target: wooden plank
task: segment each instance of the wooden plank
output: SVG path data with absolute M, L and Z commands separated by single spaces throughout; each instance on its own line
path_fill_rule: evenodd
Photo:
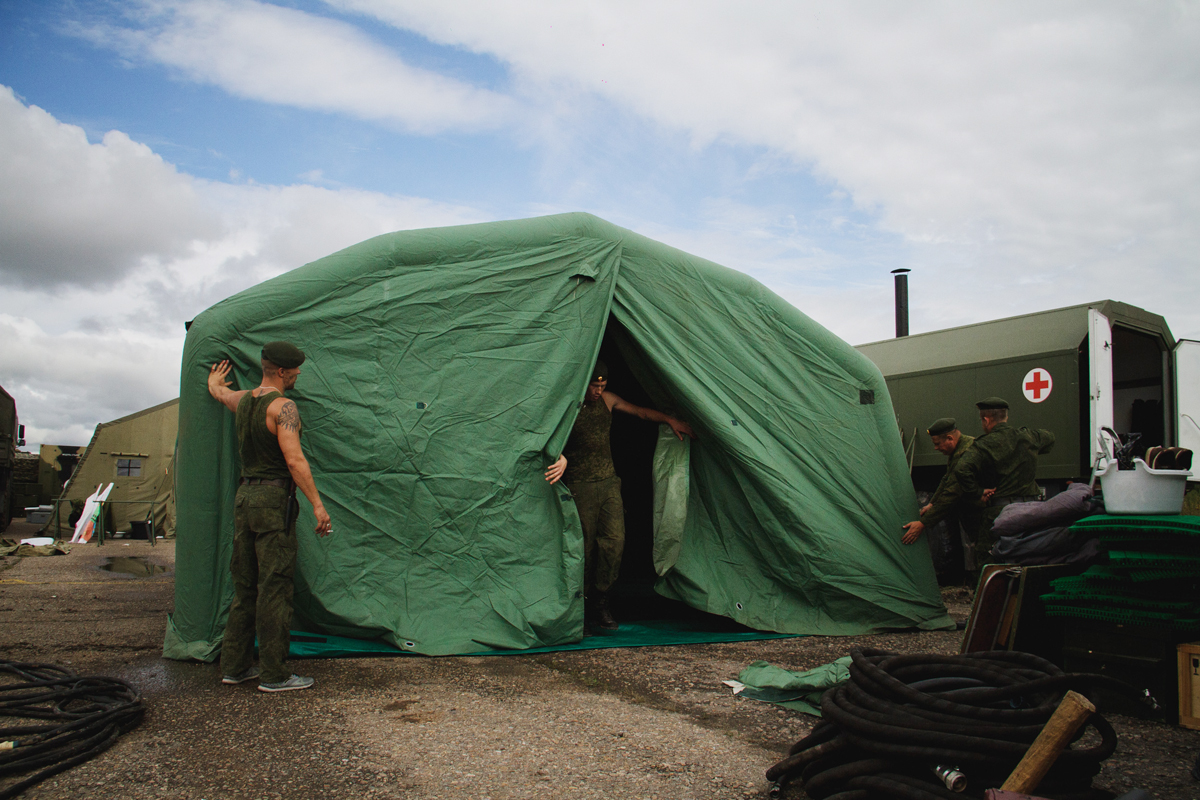
M 1195 730 L 1200 730 L 1200 641 L 1178 645 L 1179 712 L 1179 726 Z
M 1052 716 L 1001 788 L 1006 791 L 1028 793 L 1036 788 L 1078 730 L 1096 710 L 1094 705 L 1085 697 L 1073 691 L 1068 691 Z

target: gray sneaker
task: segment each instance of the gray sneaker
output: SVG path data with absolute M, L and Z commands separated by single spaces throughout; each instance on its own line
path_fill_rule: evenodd
M 259 677 L 261 673 L 261 669 L 253 666 L 242 672 L 236 675 L 223 675 L 221 683 L 228 685 L 236 685 Z
M 303 677 L 293 674 L 287 680 L 277 683 L 260 683 L 258 687 L 259 691 L 266 692 L 279 692 L 306 689 L 311 687 L 315 682 L 313 678 Z

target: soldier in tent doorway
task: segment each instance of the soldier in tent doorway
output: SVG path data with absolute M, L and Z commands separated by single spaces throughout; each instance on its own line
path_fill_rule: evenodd
M 679 438 L 696 436 L 688 424 L 655 410 L 631 404 L 607 389 L 609 372 L 604 362 L 599 361 L 593 370 L 584 400 L 563 453 L 568 464 L 563 478 L 574 498 L 584 533 L 586 618 L 589 625 L 604 630 L 614 630 L 619 627 L 610 610 L 608 593 L 618 577 L 624 546 L 625 530 L 620 478 L 616 474 L 612 459 L 610 437 L 612 414 L 617 411 L 669 426 Z

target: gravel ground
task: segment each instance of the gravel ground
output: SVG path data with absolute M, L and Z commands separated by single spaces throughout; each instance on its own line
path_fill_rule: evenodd
M 961 633 L 901 633 L 861 637 L 780 639 L 745 643 L 618 649 L 501 657 L 314 659 L 293 664 L 318 682 L 310 691 L 267 696 L 246 686 L 222 687 L 216 666 L 165 661 L 160 655 L 166 614 L 173 607 L 173 544 L 117 541 L 78 547 L 68 557 L 0 559 L 0 651 L 9 659 L 49 662 L 130 680 L 146 694 L 145 722 L 101 757 L 50 779 L 23 795 L 44 800 L 99 798 L 428 798 L 502 800 L 564 794 L 577 798 L 690 799 L 766 797 L 764 771 L 813 726 L 813 718 L 733 695 L 723 683 L 758 658 L 798 671 L 829 662 L 860 645 L 917 653 L 957 653 Z M 1200 732 L 1110 715 L 1122 743 L 1096 783 L 1118 794 L 1137 785 L 1160 799 L 1200 798 L 1200 786 L 1187 774 L 1200 748 Z M 138 577 L 100 570 L 108 558 L 138 556 L 166 571 Z M 970 604 L 965 591 L 945 593 L 951 615 L 965 620 Z M 29 535 L 17 520 L 5 536 Z

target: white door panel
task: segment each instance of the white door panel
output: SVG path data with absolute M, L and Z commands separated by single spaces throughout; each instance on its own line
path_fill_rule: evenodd
M 1089 309 L 1089 397 L 1092 464 L 1098 456 L 1110 452 L 1104 445 L 1106 438 L 1100 430 L 1104 427 L 1114 427 L 1112 346 L 1112 331 L 1109 319 L 1095 309 Z
M 1200 341 L 1181 339 L 1177 344 L 1174 352 L 1176 383 L 1176 397 L 1178 446 L 1200 452 Z

